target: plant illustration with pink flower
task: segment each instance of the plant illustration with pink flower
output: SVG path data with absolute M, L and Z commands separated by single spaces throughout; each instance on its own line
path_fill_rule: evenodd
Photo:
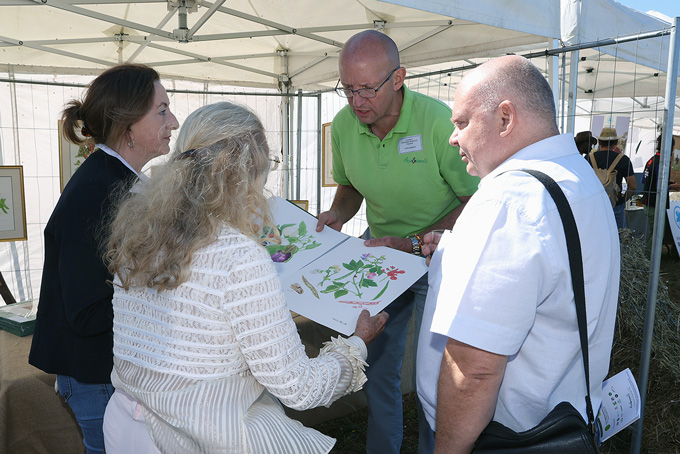
M 384 269 L 382 265 L 386 258 L 385 256 L 375 256 L 369 252 L 361 255 L 359 260 L 352 260 L 348 263 L 343 263 L 342 266 L 348 272 L 341 276 L 335 278 L 335 275 L 340 274 L 341 269 L 338 265 L 334 265 L 325 270 L 316 269 L 315 272 L 323 276 L 321 282 L 317 285 L 321 288 L 326 282 L 331 281 L 327 287 L 321 290 L 321 293 L 330 294 L 331 292 L 336 299 L 348 294 L 352 294 L 360 298 L 364 297 L 365 290 L 373 288 L 379 288 L 381 283 L 385 281 L 385 285 L 372 300 L 376 300 L 382 296 L 388 287 L 390 280 L 396 280 L 399 274 L 406 273 L 393 266 Z
M 267 226 L 263 227 L 263 233 L 261 238 L 261 242 L 270 255 L 274 262 L 283 263 L 288 261 L 298 252 L 315 248 L 321 245 L 313 236 L 308 233 L 307 226 L 303 221 L 298 224 L 291 224 L 277 225 L 275 230 L 271 227 Z

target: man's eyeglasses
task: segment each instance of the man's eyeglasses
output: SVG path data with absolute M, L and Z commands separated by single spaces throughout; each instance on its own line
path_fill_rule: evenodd
M 369 88 L 351 89 L 340 86 L 340 79 L 337 83 L 335 89 L 336 93 L 341 97 L 346 98 L 352 98 L 356 94 L 362 98 L 367 99 L 376 97 L 377 93 L 382 86 L 391 78 L 395 71 L 401 67 L 397 66 L 388 76 L 378 87 L 374 88 Z

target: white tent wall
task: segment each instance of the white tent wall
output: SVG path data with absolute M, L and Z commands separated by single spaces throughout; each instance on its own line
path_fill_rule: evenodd
M 60 194 L 60 156 L 57 123 L 66 101 L 80 98 L 84 85 L 92 78 L 85 76 L 49 76 L 18 74 L 13 76 L 20 82 L 8 83 L 9 75 L 0 73 L 0 79 L 5 80 L 0 85 L 0 165 L 19 165 L 23 167 L 27 233 L 28 241 L 0 242 L 0 270 L 16 300 L 38 298 L 43 264 L 43 231 Z M 269 145 L 273 154 L 281 150 L 282 129 L 280 111 L 281 98 L 277 92 L 270 92 L 271 96 L 262 90 L 253 93 L 216 84 L 207 85 L 193 82 L 164 80 L 163 84 L 168 90 L 172 110 L 181 124 L 190 112 L 203 105 L 226 100 L 244 105 L 256 112 L 264 124 Z M 280 168 L 269 175 L 266 189 L 277 195 L 281 194 L 284 171 Z M 152 173 L 152 166 L 166 158 L 161 157 L 150 162 L 143 171 Z M 68 86 L 63 84 L 73 84 L 78 86 Z

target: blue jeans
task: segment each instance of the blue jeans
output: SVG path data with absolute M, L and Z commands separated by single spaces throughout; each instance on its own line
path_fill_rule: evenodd
M 96 384 L 82 383 L 71 377 L 57 374 L 57 383 L 59 391 L 74 413 L 83 435 L 83 441 L 87 454 L 104 454 L 103 418 L 107 404 L 114 391 L 112 384 Z
M 621 203 L 623 204 L 616 205 L 614 208 L 614 213 L 617 226 L 618 229 L 626 228 L 627 226 L 625 215 L 625 203 Z
M 428 276 L 426 273 L 421 279 L 384 309 L 390 316 L 382 334 L 368 346 L 368 366 L 366 373 L 368 380 L 365 387 L 368 404 L 367 453 L 384 454 L 399 454 L 403 437 L 403 416 L 400 372 L 406 343 L 407 327 L 415 306 L 415 334 L 413 356 L 413 381 L 415 385 L 417 344 L 428 287 Z M 416 394 L 419 431 L 419 454 L 431 454 L 434 449 L 434 438 Z

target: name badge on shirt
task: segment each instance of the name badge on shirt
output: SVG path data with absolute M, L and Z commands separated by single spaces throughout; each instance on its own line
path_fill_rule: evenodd
M 399 154 L 409 153 L 413 152 L 422 151 L 422 139 L 421 135 L 413 135 L 415 136 L 410 136 L 399 139 L 398 144 L 399 150 Z

